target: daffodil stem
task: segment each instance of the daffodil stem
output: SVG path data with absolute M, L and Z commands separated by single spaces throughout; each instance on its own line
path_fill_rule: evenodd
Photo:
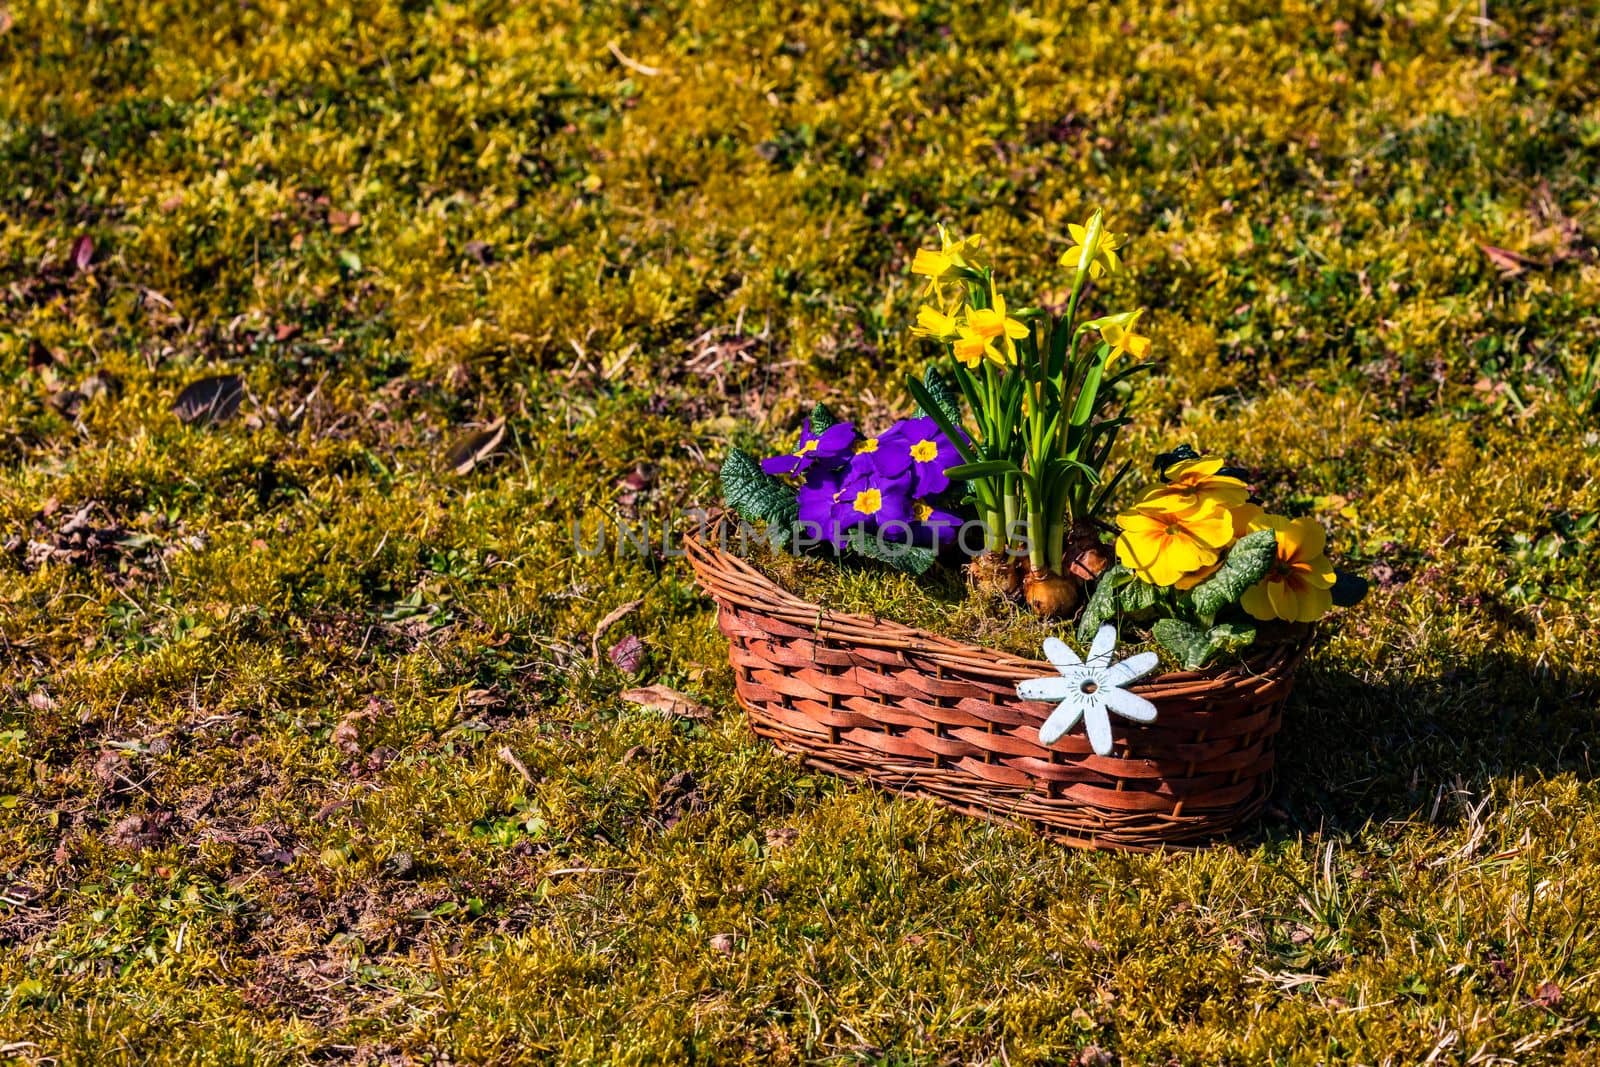
M 1046 566 L 1053 572 L 1059 574 L 1063 573 L 1065 524 L 1058 520 L 1050 525 L 1048 535 L 1046 550 Z
M 1001 513 L 993 508 L 985 511 L 984 517 L 985 529 L 985 549 L 990 552 L 998 552 L 1003 550 L 1005 542 L 1003 522 Z
M 1007 475 L 1004 499 L 1004 517 L 1003 540 L 1009 543 L 1013 531 L 1020 516 L 1020 510 L 1016 488 L 1016 483 L 1013 477 Z
M 1030 563 L 1034 571 L 1050 570 L 1048 548 L 1046 541 L 1046 527 L 1043 512 L 1036 510 L 1030 510 L 1028 518 Z

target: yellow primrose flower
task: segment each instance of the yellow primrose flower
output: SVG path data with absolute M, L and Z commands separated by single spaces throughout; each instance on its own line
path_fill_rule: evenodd
M 1224 505 L 1228 511 L 1232 528 L 1232 535 L 1227 548 L 1248 533 L 1269 528 L 1264 510 L 1258 505 L 1248 502 L 1235 507 Z M 1209 578 L 1221 568 L 1223 560 L 1219 558 L 1217 562 L 1182 577 L 1174 585 L 1179 590 L 1189 590 Z
M 981 236 L 976 235 L 952 241 L 942 225 L 939 229 L 941 244 L 940 250 L 917 249 L 911 267 L 911 273 L 930 279 L 923 295 L 939 295 L 941 282 L 947 280 L 960 268 L 973 267 L 967 258 L 981 242 Z
M 1118 516 L 1117 523 L 1122 531 L 1115 544 L 1118 559 L 1142 580 L 1154 585 L 1171 586 L 1186 576 L 1214 565 L 1229 544 L 1232 534 L 1232 522 L 1228 510 L 1218 500 L 1202 498 L 1190 506 L 1180 509 L 1139 506 Z
M 1086 267 L 1091 278 L 1099 278 L 1104 272 L 1115 273 L 1122 267 L 1117 252 L 1125 237 L 1102 229 L 1092 249 L 1088 242 L 1090 230 L 1094 228 L 1096 219 L 1092 216 L 1084 225 L 1069 224 L 1069 236 L 1076 243 L 1061 256 L 1059 262 L 1062 267 L 1077 270 L 1083 265 L 1083 258 L 1087 253 L 1090 257 Z
M 1252 616 L 1261 620 L 1280 619 L 1307 623 L 1316 621 L 1332 607 L 1331 589 L 1337 577 L 1325 554 L 1325 532 L 1314 520 L 1307 518 L 1291 520 L 1281 516 L 1265 515 L 1262 520 L 1277 533 L 1277 556 L 1266 576 L 1243 595 L 1239 604 Z
M 932 306 L 924 305 L 918 311 L 916 324 L 912 331 L 915 335 L 933 338 L 939 340 L 947 340 L 954 337 L 958 334 L 960 308 L 957 304 L 948 314 Z
M 1174 587 L 1179 590 L 1190 590 L 1212 576 L 1221 568 L 1223 561 L 1220 557 L 1216 562 L 1181 577 L 1174 583 Z
M 1219 473 L 1224 464 L 1222 458 L 1179 461 L 1165 470 L 1166 483 L 1154 486 L 1137 502 L 1136 507 L 1185 509 L 1201 499 L 1214 499 L 1229 508 L 1243 506 L 1248 500 L 1248 488 L 1245 482 L 1235 477 Z

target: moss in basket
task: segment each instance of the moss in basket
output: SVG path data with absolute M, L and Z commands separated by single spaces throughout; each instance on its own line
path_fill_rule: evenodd
M 984 594 L 967 583 L 956 560 L 941 560 L 920 576 L 905 573 L 880 562 L 866 560 L 838 562 L 818 556 L 795 556 L 762 543 L 753 545 L 750 561 L 781 587 L 828 610 L 891 620 L 936 634 L 1035 659 L 1045 637 L 1064 633 L 1065 625 L 1036 616 L 1010 599 Z

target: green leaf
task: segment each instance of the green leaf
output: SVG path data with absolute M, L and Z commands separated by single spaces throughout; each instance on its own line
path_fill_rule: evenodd
M 1331 589 L 1333 604 L 1340 607 L 1350 607 L 1359 603 L 1367 594 L 1369 586 L 1365 578 L 1350 572 L 1337 570 L 1335 582 Z
M 1117 607 L 1122 613 L 1130 615 L 1139 615 L 1148 611 L 1155 606 L 1160 594 L 1160 588 L 1134 577 L 1118 590 Z
M 752 456 L 737 448 L 731 448 L 719 473 L 726 505 L 748 521 L 762 521 L 784 527 L 793 526 L 798 514 L 795 490 L 762 470 Z
M 1241 651 L 1254 643 L 1257 636 L 1257 628 L 1252 622 L 1221 622 L 1211 627 L 1207 635 L 1214 649 L 1218 651 Z
M 958 427 L 962 420 L 962 411 L 960 398 L 934 366 L 930 364 L 925 371 L 923 382 L 928 398 L 933 401 L 939 412 L 950 425 Z M 930 415 L 929 411 L 919 405 L 917 416 Z
M 1176 618 L 1164 618 L 1156 621 L 1152 628 L 1152 636 L 1159 645 L 1174 656 L 1185 669 L 1196 669 L 1203 665 L 1210 651 L 1206 633 L 1194 624 Z
M 970 462 L 978 458 L 971 445 L 957 432 L 959 420 L 953 420 L 948 417 L 941 406 L 924 385 L 913 377 L 907 376 L 906 382 L 908 389 L 923 411 L 933 418 L 943 432 L 952 442 L 962 457 Z
M 936 555 L 933 550 L 912 545 L 886 542 L 858 527 L 847 533 L 846 545 L 854 552 L 862 557 L 883 563 L 897 570 L 914 575 L 922 575 L 935 563 Z
M 1019 472 L 1016 464 L 1005 460 L 992 460 L 972 463 L 965 463 L 945 469 L 947 476 L 956 480 L 972 480 Z
M 1248 534 L 1237 542 L 1230 550 L 1220 569 L 1208 579 L 1195 587 L 1192 592 L 1192 601 L 1196 614 L 1209 622 L 1227 605 L 1237 602 L 1249 588 L 1262 579 L 1276 557 L 1276 533 L 1269 529 Z
M 1131 573 L 1120 564 L 1114 564 L 1101 574 L 1085 607 L 1078 628 L 1078 636 L 1084 644 L 1089 644 L 1102 625 L 1116 617 L 1118 611 L 1117 602 L 1119 587 L 1134 579 Z
M 813 434 L 819 434 L 835 424 L 837 420 L 824 403 L 818 401 L 813 408 L 809 417 L 810 428 Z
M 1184 669 L 1195 670 L 1202 668 L 1217 654 L 1224 651 L 1236 651 L 1249 646 L 1256 637 L 1255 626 L 1244 623 L 1222 623 L 1207 630 L 1187 621 L 1174 618 L 1162 618 L 1152 626 L 1152 635 L 1158 644 L 1176 657 Z

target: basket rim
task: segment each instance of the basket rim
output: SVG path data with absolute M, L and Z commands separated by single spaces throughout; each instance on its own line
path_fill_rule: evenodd
M 725 601 L 860 648 L 872 648 L 890 652 L 913 652 L 937 666 L 1005 681 L 1054 675 L 1058 670 L 1046 660 L 1030 659 L 932 632 L 883 616 L 869 616 L 828 608 L 790 592 L 749 561 L 709 543 L 704 535 L 724 530 L 731 520 L 726 511 L 717 511 L 697 530 L 684 535 L 684 551 L 703 588 L 716 600 Z M 1229 663 L 1200 669 L 1162 672 L 1127 688 L 1153 699 L 1194 698 L 1217 689 L 1252 689 L 1294 669 L 1314 637 L 1315 627 L 1307 626 L 1292 639 L 1248 649 Z

